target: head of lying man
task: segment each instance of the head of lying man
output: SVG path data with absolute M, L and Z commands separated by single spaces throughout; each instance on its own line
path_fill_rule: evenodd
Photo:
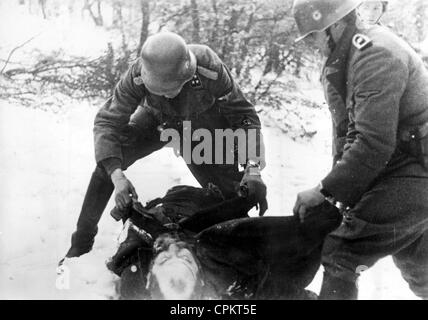
M 149 269 L 147 286 L 152 298 L 158 300 L 162 299 L 169 300 L 184 300 L 199 299 L 202 291 L 202 280 L 199 263 L 194 253 L 194 249 L 191 241 L 184 239 L 182 234 L 174 233 L 162 234 L 157 238 L 153 246 L 154 254 L 152 262 Z

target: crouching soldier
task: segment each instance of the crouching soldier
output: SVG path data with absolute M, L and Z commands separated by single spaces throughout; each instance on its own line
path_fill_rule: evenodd
M 130 68 L 116 87 L 113 95 L 100 110 L 95 119 L 94 131 L 96 167 L 89 184 L 67 257 L 76 257 L 91 251 L 99 220 L 114 190 L 116 205 L 122 211 L 138 198 L 137 193 L 132 184 L 123 171 L 136 161 L 171 143 L 185 160 L 192 174 L 203 187 L 211 183 L 216 184 L 226 198 L 232 197 L 244 184 L 251 198 L 260 205 L 260 216 L 267 210 L 266 187 L 261 179 L 260 170 L 264 167 L 263 146 L 260 121 L 253 105 L 248 102 L 221 60 L 209 47 L 201 45 L 187 45 L 180 36 L 169 32 L 162 32 L 148 38 L 143 47 L 139 58 Z M 205 149 L 201 157 L 205 160 L 194 159 L 192 151 L 196 147 L 194 135 L 198 129 L 210 133 L 212 138 L 211 151 Z M 223 141 L 214 140 L 218 128 L 228 133 L 239 131 L 248 137 L 244 152 L 245 157 L 237 157 L 238 153 L 243 155 L 236 136 L 220 150 Z M 162 133 L 168 129 L 177 131 L 183 143 L 172 142 L 162 137 Z M 203 136 L 204 140 L 210 141 L 209 137 Z M 241 164 L 245 171 L 240 170 Z
M 362 0 L 294 0 L 294 15 L 302 37 L 309 45 L 319 49 L 328 57 L 324 70 L 323 82 L 327 101 L 332 109 L 336 124 L 346 123 L 345 143 L 332 170 L 318 186 L 298 194 L 294 213 L 304 219 L 308 214 L 308 209 L 324 201 L 326 197 L 331 201 L 341 203 L 346 210 L 343 224 L 327 238 L 323 251 L 324 279 L 321 292 L 321 299 L 356 299 L 358 293 L 356 284 L 360 271 L 371 267 L 381 258 L 392 255 L 404 278 L 417 296 L 428 299 L 428 74 L 420 57 L 402 40 L 385 27 L 376 25 L 364 30 L 357 27 L 359 23 L 355 9 L 361 4 Z M 336 116 L 347 112 L 347 121 Z

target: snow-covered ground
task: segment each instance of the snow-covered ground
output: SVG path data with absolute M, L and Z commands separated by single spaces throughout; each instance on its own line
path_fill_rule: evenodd
M 70 273 L 69 289 L 57 290 L 56 264 L 65 253 L 69 245 L 70 236 L 74 228 L 89 178 L 94 166 L 92 139 L 92 124 L 96 107 L 83 104 L 69 107 L 57 114 L 15 106 L 0 101 L 0 179 L 1 183 L 0 192 L 0 299 L 111 299 L 115 297 L 114 282 L 118 279 L 106 269 L 104 262 L 114 253 L 121 226 L 107 214 L 114 205 L 111 201 L 100 223 L 100 231 L 92 252 L 78 259 L 71 259 L 67 263 Z M 313 186 L 327 171 L 330 166 L 330 159 L 327 144 L 329 133 L 325 128 L 311 143 L 299 143 L 288 139 L 276 128 L 264 127 L 268 166 L 264 172 L 264 178 L 268 186 L 269 215 L 289 215 L 297 193 L 301 189 Z M 129 176 L 135 184 L 141 198 L 146 201 L 164 194 L 169 187 L 179 184 L 197 185 L 181 159 L 175 157 L 171 150 L 162 150 L 135 164 L 129 171 Z M 364 299 L 415 299 L 389 258 L 382 261 L 372 269 L 363 274 L 360 284 L 360 297 Z M 309 288 L 319 291 L 321 279 L 321 271 Z M 324 128 L 327 119 L 320 119 L 320 128 Z
M 59 290 L 56 266 L 67 250 L 91 173 L 94 167 L 92 125 L 97 108 L 84 103 L 67 103 L 68 107 L 51 112 L 11 105 L 4 101 L 0 102 L 0 299 L 115 299 L 115 277 L 107 270 L 104 263 L 115 251 L 117 237 L 121 229 L 120 223 L 115 222 L 108 213 L 113 206 L 111 201 L 100 223 L 100 232 L 96 239 L 94 251 L 80 258 L 67 261 L 70 278 L 69 289 Z M 319 132 L 311 142 L 295 142 L 288 138 L 277 128 L 268 126 L 270 122 L 266 118 L 264 131 L 268 165 L 264 172 L 264 179 L 268 186 L 269 215 L 290 215 L 297 191 L 314 186 L 330 169 L 329 143 L 330 133 L 327 112 L 322 112 L 316 125 Z M 44 20 L 28 15 L 25 7 L 17 7 L 10 1 L 0 1 L 0 58 L 5 60 L 11 50 L 31 38 L 37 36 L 13 55 L 9 67 L 17 66 L 13 62 L 27 63 L 38 56 L 33 54 L 35 49 L 45 53 L 63 49 L 67 54 L 94 57 L 98 56 L 105 48 L 110 36 L 104 29 L 95 28 L 90 20 L 86 23 L 60 17 Z M 135 164 L 128 173 L 135 185 L 143 202 L 162 195 L 172 186 L 180 184 L 197 185 L 182 160 L 175 157 L 171 150 L 163 150 Z M 389 257 L 381 261 L 373 268 L 363 274 L 360 283 L 360 299 L 415 299 Z M 310 287 L 318 293 L 321 281 L 321 270 Z M 54 105 L 60 98 L 56 96 L 51 98 Z M 315 90 L 312 94 L 319 95 L 319 91 Z

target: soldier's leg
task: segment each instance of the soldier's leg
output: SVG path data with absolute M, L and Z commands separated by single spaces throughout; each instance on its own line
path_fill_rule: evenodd
M 199 145 L 200 141 L 193 141 L 191 146 L 192 154 L 185 157 L 186 161 L 191 160 L 192 163 L 187 165 L 192 174 L 202 187 L 206 187 L 210 183 L 215 184 L 222 192 L 227 199 L 236 196 L 241 181 L 243 176 L 243 172 L 239 172 L 238 159 L 238 155 L 237 150 L 230 150 L 225 142 L 226 139 L 216 141 L 216 137 L 215 130 L 221 130 L 230 129 L 230 122 L 216 110 L 218 109 L 214 107 L 212 109 L 197 116 L 197 118 L 192 120 L 191 127 L 193 132 L 199 129 L 208 130 L 211 134 L 212 138 L 211 153 L 210 151 L 212 164 L 195 164 L 195 159 L 193 159 L 193 149 Z M 223 160 L 223 164 L 215 164 L 216 160 L 216 156 L 217 148 L 222 148 Z M 226 164 L 226 160 L 229 160 L 232 155 L 234 164 Z
M 113 192 L 114 188 L 110 178 L 102 165 L 98 165 L 92 175 L 84 200 L 79 217 L 76 230 L 72 236 L 71 247 L 66 255 L 68 258 L 77 257 L 90 251 L 93 245 L 95 236 L 98 230 L 97 226 L 100 219 Z M 155 151 L 161 149 L 165 144 L 159 140 L 159 133 L 156 128 L 158 123 L 151 113 L 145 109 L 141 109 L 131 121 L 127 129 L 127 133 L 124 137 L 122 147 L 123 162 L 122 169 L 126 169 L 139 159 L 143 158 Z
M 426 232 L 414 243 L 394 256 L 394 262 L 401 271 L 403 278 L 406 280 L 414 294 L 423 299 L 428 301 L 428 231 L 424 231 Z
M 67 258 L 78 257 L 90 251 L 92 248 L 98 229 L 97 225 L 114 189 L 114 187 L 104 168 L 99 164 L 95 169 L 91 177 L 84 199 L 78 220 L 76 230 L 72 235 L 70 248 L 66 255 Z
M 239 187 L 241 181 L 243 176 L 243 172 L 239 172 L 238 165 L 227 165 L 205 164 L 198 165 L 192 164 L 187 164 L 188 167 L 192 174 L 200 184 L 203 187 L 207 187 L 208 184 L 211 183 L 217 186 L 223 194 L 226 199 L 236 197 Z
M 358 277 L 361 272 L 371 267 L 380 259 L 390 255 L 394 255 L 411 245 L 421 236 L 428 224 L 428 218 L 426 214 L 428 210 L 428 180 L 413 178 L 392 178 L 379 183 L 363 196 L 361 200 L 349 213 L 339 228 L 328 236 L 324 245 L 322 262 L 325 268 L 325 272 L 320 299 L 356 299 L 358 294 L 357 283 Z

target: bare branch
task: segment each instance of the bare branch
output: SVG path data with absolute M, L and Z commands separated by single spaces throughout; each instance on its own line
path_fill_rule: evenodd
M 23 43 L 12 49 L 9 54 L 3 67 L 0 72 L 0 74 L 4 74 L 3 73 L 9 62 L 13 54 L 19 49 L 23 47 L 27 44 L 33 40 L 38 36 L 42 33 L 40 33 L 27 40 Z

